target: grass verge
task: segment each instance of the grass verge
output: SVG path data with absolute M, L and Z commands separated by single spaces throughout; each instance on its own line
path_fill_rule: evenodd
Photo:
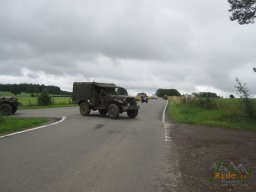
M 2 118 L 1 116 L 0 131 L 0 135 L 3 135 L 15 132 L 20 131 L 31 128 L 47 123 L 50 120 L 47 118 L 43 118 L 19 117 L 11 117 L 3 116 Z
M 212 109 L 206 109 L 202 107 L 195 104 L 187 104 L 177 101 L 177 97 L 176 99 L 169 98 L 169 114 L 171 115 L 172 119 L 178 122 L 188 124 L 192 124 L 205 125 L 209 126 L 227 128 L 247 130 L 256 130 L 256 120 L 248 118 L 239 110 L 239 102 L 235 101 L 227 100 L 220 99 L 215 101 L 217 106 Z
M 59 104 L 57 105 L 53 104 L 55 105 L 50 104 L 52 105 L 42 106 L 37 105 L 33 106 L 21 106 L 20 110 L 21 109 L 37 109 L 52 108 L 67 107 L 75 107 L 79 105 L 75 104 Z

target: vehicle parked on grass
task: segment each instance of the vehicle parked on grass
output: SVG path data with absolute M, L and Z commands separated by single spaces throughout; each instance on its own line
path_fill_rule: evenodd
M 138 93 L 137 96 L 138 97 L 140 98 L 141 103 L 145 103 L 144 102 L 148 103 L 148 97 L 146 93 Z
M 18 109 L 21 104 L 18 101 L 16 97 L 12 96 L 6 97 L 8 96 L 3 96 L 1 97 L 0 98 L 0 114 L 3 115 L 10 115 L 15 113 Z
M 120 113 L 127 112 L 127 115 L 131 118 L 135 118 L 138 114 L 139 107 L 136 102 L 134 97 L 129 97 L 125 88 L 119 87 L 114 84 L 108 83 L 86 82 L 74 82 L 73 87 L 73 91 L 72 100 L 80 106 L 80 111 L 81 115 L 85 116 L 89 116 L 91 110 L 95 111 L 98 110 L 101 115 L 106 115 L 108 112 L 108 116 L 113 119 L 117 119 Z

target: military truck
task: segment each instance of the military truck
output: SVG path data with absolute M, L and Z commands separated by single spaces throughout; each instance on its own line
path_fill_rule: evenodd
M 3 96 L 5 97 L 0 97 L 0 114 L 3 115 L 10 115 L 15 113 L 21 104 L 18 102 L 17 98 L 13 96 L 8 96 L 10 97 Z
M 115 84 L 109 83 L 85 82 L 74 82 L 73 87 L 73 94 L 72 96 L 73 102 L 77 103 L 80 107 L 80 114 L 84 116 L 89 116 L 91 110 L 96 111 L 97 109 L 99 113 L 104 116 L 108 113 L 108 116 L 113 119 L 117 119 L 120 113 L 127 112 L 127 115 L 131 118 L 135 118 L 138 114 L 139 107 L 136 102 L 134 97 L 130 97 L 125 89 L 121 87 L 116 86 Z

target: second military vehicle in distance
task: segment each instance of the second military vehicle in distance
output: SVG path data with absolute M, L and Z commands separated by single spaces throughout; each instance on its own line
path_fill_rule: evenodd
M 148 97 L 146 93 L 138 93 L 137 96 L 138 97 L 140 98 L 142 104 L 143 103 L 145 102 L 148 103 Z
M 15 113 L 21 104 L 18 101 L 16 97 L 12 96 L 6 97 L 8 96 L 4 96 L 0 97 L 0 114 L 3 115 L 10 115 Z
M 90 111 L 92 110 L 96 111 L 97 109 L 101 115 L 106 115 L 108 112 L 108 116 L 113 119 L 117 119 L 120 113 L 127 112 L 127 115 L 131 118 L 135 118 L 138 114 L 139 107 L 136 102 L 134 97 L 129 97 L 125 88 L 119 87 L 114 84 L 108 83 L 86 82 L 74 82 L 73 87 L 73 93 L 72 98 L 75 103 L 79 104 L 80 110 L 81 115 L 87 116 L 90 115 Z

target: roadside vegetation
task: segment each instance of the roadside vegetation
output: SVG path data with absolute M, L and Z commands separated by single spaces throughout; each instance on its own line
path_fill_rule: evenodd
M 20 131 L 31 128 L 47 123 L 50 120 L 47 118 L 43 118 L 19 117 L 0 116 L 0 135 L 8 134 L 11 133 L 15 132 Z
M 209 126 L 229 128 L 249 130 L 256 130 L 256 99 L 249 99 L 249 103 L 248 105 L 248 101 L 242 98 L 236 99 L 210 98 L 183 97 L 169 97 L 169 111 L 171 115 L 172 119 L 178 122 L 190 124 L 208 125 Z M 249 110 L 248 110 L 248 106 L 250 104 Z

